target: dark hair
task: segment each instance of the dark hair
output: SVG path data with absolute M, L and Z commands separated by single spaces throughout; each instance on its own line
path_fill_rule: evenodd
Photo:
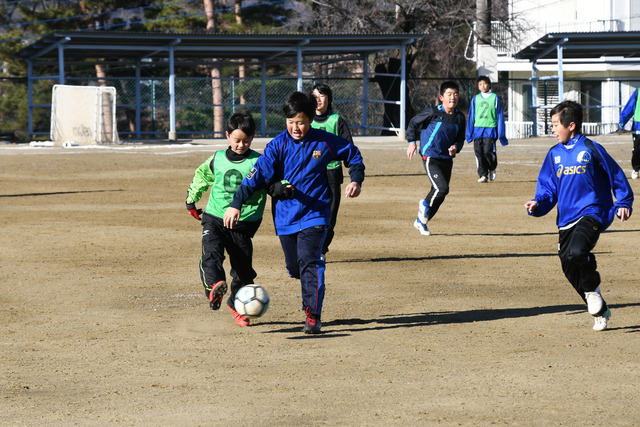
M 448 89 L 453 89 L 459 92 L 459 87 L 457 83 L 453 81 L 444 81 L 440 86 L 440 95 L 444 95 L 444 92 Z
M 488 76 L 482 75 L 477 78 L 477 83 L 480 83 L 478 82 L 483 81 L 487 83 L 490 89 L 491 87 L 491 81 Z
M 237 112 L 231 115 L 227 122 L 226 129 L 229 134 L 233 132 L 234 130 L 239 129 L 243 132 L 248 136 L 255 136 L 256 125 L 254 120 L 251 114 L 247 111 L 243 111 L 241 112 Z
M 328 99 L 328 105 L 327 110 L 331 110 L 332 108 L 332 100 L 333 100 L 331 88 L 326 84 L 324 83 L 317 83 L 312 87 L 312 92 L 316 90 L 321 94 L 326 96 Z
M 577 133 L 581 133 L 581 130 L 583 118 L 583 110 L 581 105 L 574 101 L 564 101 L 553 107 L 550 112 L 550 117 L 559 114 L 559 122 L 567 129 L 572 121 L 576 126 L 574 132 Z
M 311 95 L 307 93 L 295 91 L 288 95 L 283 104 L 283 111 L 286 118 L 291 118 L 300 113 L 304 113 L 308 117 L 310 121 L 314 119 L 317 105 L 315 98 Z

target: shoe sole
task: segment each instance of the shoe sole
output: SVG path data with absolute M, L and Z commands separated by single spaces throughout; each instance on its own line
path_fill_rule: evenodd
M 209 298 L 210 302 L 210 306 L 212 310 L 218 310 L 221 305 L 223 297 L 227 291 L 227 286 L 226 282 L 222 281 L 215 284 L 211 291 Z

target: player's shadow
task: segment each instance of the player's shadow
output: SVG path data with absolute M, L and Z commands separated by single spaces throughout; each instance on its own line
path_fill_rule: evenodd
M 124 190 L 119 189 L 117 190 L 90 190 L 68 191 L 51 192 L 41 193 L 35 193 L 13 194 L 4 194 L 0 195 L 0 198 L 20 197 L 41 196 L 57 195 L 68 194 L 95 193 L 106 192 L 120 192 Z
M 383 315 L 377 318 L 365 319 L 359 318 L 337 319 L 323 323 L 323 332 L 318 335 L 298 335 L 289 339 L 302 339 L 320 337 L 328 338 L 346 336 L 359 332 L 440 325 L 485 322 L 507 319 L 512 319 L 532 317 L 549 314 L 564 313 L 568 315 L 585 314 L 585 305 L 572 304 L 570 305 L 560 305 L 523 308 L 485 309 L 420 313 L 411 313 L 396 315 Z M 269 331 L 269 333 L 301 333 L 301 326 L 297 323 L 295 327 L 286 327 Z M 621 327 L 612 327 L 608 330 L 624 330 L 628 333 L 640 332 L 640 325 Z M 609 304 L 612 309 L 627 307 L 638 307 L 640 303 L 627 303 L 623 304 Z M 276 325 L 292 325 L 287 322 L 265 322 L 265 324 Z
M 364 259 L 353 259 L 345 260 L 327 261 L 327 263 L 344 263 L 393 262 L 416 261 L 436 260 L 459 259 L 472 259 L 476 258 L 480 259 L 487 258 L 507 258 L 552 257 L 557 257 L 558 253 L 534 253 L 526 254 L 504 253 L 498 253 L 496 254 L 468 254 L 446 255 L 433 256 L 415 257 L 384 257 Z

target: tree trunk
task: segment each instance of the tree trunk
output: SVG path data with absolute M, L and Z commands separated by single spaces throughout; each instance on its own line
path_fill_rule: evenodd
M 222 94 L 221 73 L 221 68 L 219 63 L 216 58 L 212 59 L 211 73 L 212 95 L 212 101 L 214 105 L 213 110 L 213 117 L 214 131 L 216 135 L 220 134 L 224 134 L 224 107 L 221 105 L 223 100 Z M 212 34 L 217 32 L 217 28 L 213 2 L 212 0 L 203 0 L 204 2 L 205 13 L 207 21 L 206 26 L 206 32 Z
M 238 25 L 242 25 L 242 17 L 241 12 L 242 4 L 242 0 L 234 0 L 234 4 L 235 10 L 234 8 L 236 22 Z M 241 83 L 246 76 L 246 69 L 244 64 L 244 59 L 239 59 L 240 64 L 238 69 L 239 79 Z M 240 96 L 240 104 L 242 105 L 246 104 L 246 100 L 244 96 L 244 91 L 241 91 Z

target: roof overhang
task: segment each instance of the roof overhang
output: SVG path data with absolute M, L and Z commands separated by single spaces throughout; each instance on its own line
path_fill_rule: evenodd
M 588 33 L 549 33 L 515 54 L 514 58 L 528 60 L 532 62 L 558 62 L 557 48 L 562 47 L 562 60 L 566 63 L 590 63 L 597 61 L 611 63 L 640 63 L 640 32 L 592 32 Z
M 305 57 L 348 54 L 367 54 L 392 49 L 400 49 L 425 36 L 420 34 L 245 34 L 181 34 L 82 31 L 78 32 L 56 32 L 42 38 L 18 52 L 16 57 L 33 62 L 51 62 L 59 60 L 59 47 L 63 49 L 65 61 L 84 61 L 91 58 L 106 62 L 131 62 L 151 61 L 167 58 L 171 50 L 176 61 L 201 63 L 215 58 L 223 61 L 240 59 L 253 60 L 259 62 L 295 62 L 300 51 Z

